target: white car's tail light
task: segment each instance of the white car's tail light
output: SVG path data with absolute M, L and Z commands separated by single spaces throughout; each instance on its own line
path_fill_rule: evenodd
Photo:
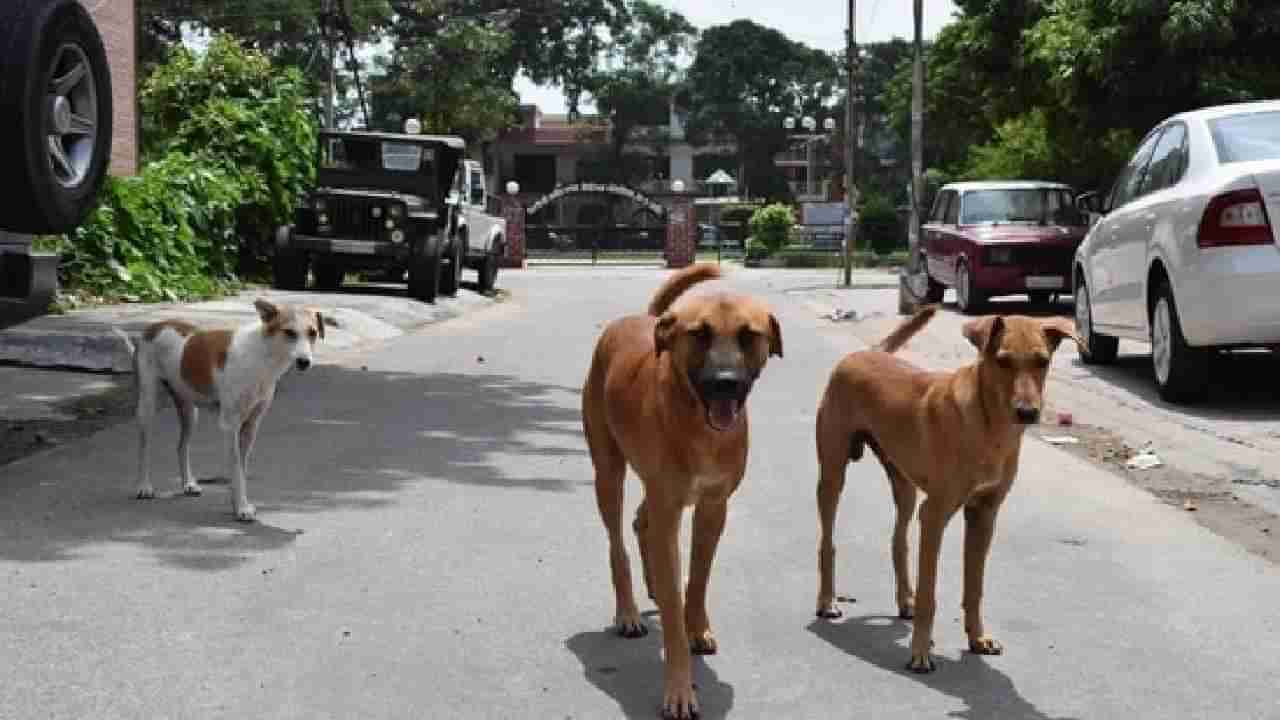
M 1274 238 L 1262 195 L 1257 189 L 1250 188 L 1223 193 L 1211 199 L 1202 216 L 1197 237 L 1197 243 L 1200 248 L 1232 246 L 1273 244 Z

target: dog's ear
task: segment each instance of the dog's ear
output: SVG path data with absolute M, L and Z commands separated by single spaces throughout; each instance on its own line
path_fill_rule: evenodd
M 661 316 L 658 320 L 654 330 L 654 337 L 656 353 L 660 355 L 665 351 L 669 350 L 674 338 L 674 331 L 677 318 L 674 313 L 668 311 Z
M 962 330 L 964 337 L 970 341 L 979 351 L 986 353 L 994 353 L 999 347 L 1005 328 L 1003 316 L 994 315 L 975 319 L 965 323 Z
M 1049 344 L 1051 351 L 1056 351 L 1061 341 L 1068 338 L 1075 342 L 1080 351 L 1083 352 L 1087 349 L 1085 340 L 1078 333 L 1074 321 L 1065 317 L 1052 317 L 1042 321 L 1041 325 Z
M 261 319 L 265 323 L 269 323 L 277 317 L 279 313 L 278 307 L 267 300 L 263 298 L 257 298 L 254 302 L 254 306 L 258 313 Z
M 770 325 L 770 347 L 769 351 L 770 355 L 783 356 L 783 346 L 781 329 L 778 321 L 774 315 L 770 313 L 769 317 Z

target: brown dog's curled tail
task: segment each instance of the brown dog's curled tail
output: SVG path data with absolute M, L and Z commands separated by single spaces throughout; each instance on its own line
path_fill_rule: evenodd
M 937 304 L 922 306 L 913 316 L 904 321 L 891 333 L 872 349 L 888 353 L 893 353 L 901 347 L 924 327 L 933 318 L 938 308 Z
M 704 281 L 721 277 L 721 271 L 718 265 L 707 263 L 698 263 L 673 273 L 656 292 L 648 308 L 648 314 L 655 317 L 661 316 L 681 295 L 691 287 Z

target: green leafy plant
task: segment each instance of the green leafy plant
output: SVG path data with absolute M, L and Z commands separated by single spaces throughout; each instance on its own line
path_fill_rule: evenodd
M 765 248 L 770 255 L 785 247 L 795 222 L 794 214 L 790 206 L 779 203 L 775 203 L 758 209 L 753 213 L 749 222 L 749 228 L 753 247 L 756 243 Z
M 858 247 L 870 247 L 875 253 L 887 253 L 906 247 L 906 235 L 893 205 L 888 197 L 882 194 L 870 193 L 865 198 L 860 212 L 859 225 L 860 236 Z

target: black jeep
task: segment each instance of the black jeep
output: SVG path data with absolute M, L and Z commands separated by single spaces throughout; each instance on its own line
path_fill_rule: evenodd
M 492 223 L 477 238 L 477 222 L 468 222 L 455 187 L 463 170 L 464 141 L 459 137 L 327 130 L 321 131 L 316 187 L 295 212 L 294 224 L 277 230 L 273 268 L 275 286 L 280 289 L 305 290 L 309 269 L 319 290 L 337 290 L 348 270 L 381 270 L 398 279 L 407 271 L 410 297 L 432 303 L 438 294 L 456 295 L 463 265 L 477 268 L 482 292 L 492 289 L 502 247 L 501 230 Z

